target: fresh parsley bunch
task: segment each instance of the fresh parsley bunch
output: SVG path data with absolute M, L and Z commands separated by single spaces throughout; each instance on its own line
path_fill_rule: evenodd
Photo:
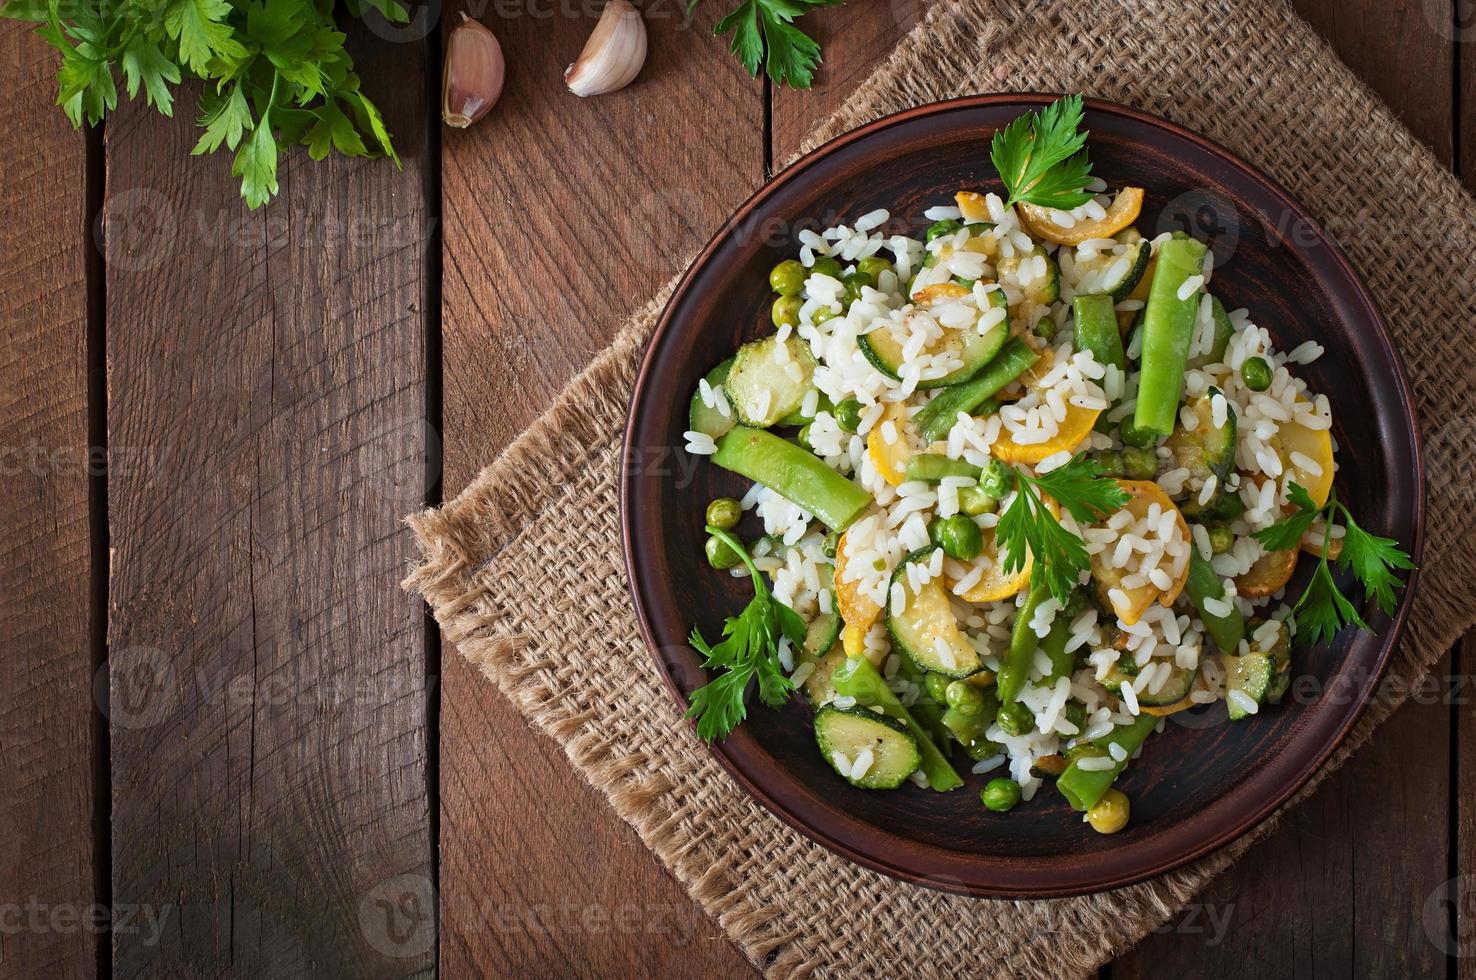
M 1347 507 L 1338 501 L 1334 491 L 1324 506 L 1318 508 L 1305 488 L 1292 482 L 1288 496 L 1296 510 L 1283 520 L 1253 535 L 1269 552 L 1296 549 L 1319 516 L 1325 517 L 1328 529 L 1312 579 L 1292 610 L 1298 634 L 1307 629 L 1313 644 L 1330 640 L 1347 624 L 1366 630 L 1370 629 L 1356 607 L 1338 588 L 1331 572 L 1332 563 L 1349 570 L 1382 612 L 1391 616 L 1397 605 L 1395 591 L 1404 587 L 1397 572 L 1414 568 L 1411 558 L 1394 540 L 1374 535 L 1358 527 Z M 1329 553 L 1331 524 L 1340 513 L 1344 521 L 1345 534 L 1335 560 Z
M 37 33 L 61 53 L 58 102 L 74 125 L 96 124 L 117 105 L 119 73 L 130 99 L 140 94 L 164 116 L 173 116 L 174 88 L 186 78 L 204 81 L 198 124 L 204 131 L 191 153 L 213 153 L 223 146 L 234 153 L 231 173 L 240 178 L 242 196 L 252 209 L 265 203 L 278 192 L 277 172 L 280 147 L 305 144 L 312 159 L 321 161 L 332 149 L 349 156 L 387 155 L 399 163 L 380 112 L 364 94 L 333 17 L 333 0 L 69 0 L 9 0 L 0 11 L 0 16 L 39 23 Z M 370 6 L 392 22 L 407 23 L 410 15 L 398 0 L 346 0 L 350 14 L 357 16 Z
M 695 626 L 689 640 L 704 657 L 704 668 L 724 670 L 714 681 L 692 692 L 687 718 L 696 718 L 698 735 L 708 741 L 725 737 L 746 717 L 745 694 L 750 681 L 756 679 L 761 700 L 770 707 L 781 707 L 794 689 L 777 657 L 780 638 L 786 636 L 796 648 L 803 648 L 806 627 L 803 619 L 788 606 L 774 599 L 742 543 L 719 527 L 707 526 L 706 531 L 731 547 L 749 569 L 754 588 L 754 597 L 739 617 L 726 619 L 723 629 L 723 641 L 714 646 L 708 644 Z
M 793 21 L 813 8 L 841 4 L 845 0 L 744 0 L 715 25 L 714 34 L 719 36 L 732 34 L 730 48 L 752 76 L 757 77 L 761 60 L 769 78 L 777 84 L 802 89 L 811 88 L 815 70 L 821 62 L 820 45 L 794 25 Z M 687 12 L 689 16 L 702 0 L 688 0 Z

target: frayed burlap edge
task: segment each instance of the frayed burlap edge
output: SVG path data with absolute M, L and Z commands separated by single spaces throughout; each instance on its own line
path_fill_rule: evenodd
M 624 325 L 613 344 L 564 392 L 555 405 L 448 506 L 410 518 L 425 558 L 405 582 L 428 600 L 447 635 L 513 701 L 535 726 L 559 741 L 571 759 L 747 954 L 775 975 L 804 976 L 826 964 L 814 949 L 777 924 L 773 910 L 744 904 L 716 868 L 696 855 L 697 837 L 673 821 L 661 798 L 674 787 L 667 778 L 651 774 L 644 754 L 616 752 L 594 711 L 570 707 L 518 633 L 507 631 L 504 613 L 480 594 L 476 577 L 542 508 L 548 491 L 618 441 L 641 349 L 675 280 Z M 1211 879 L 1273 829 L 1281 814 L 1311 793 L 1318 782 L 1356 751 L 1435 661 L 1472 623 L 1469 555 L 1446 553 L 1440 581 L 1427 574 L 1410 618 L 1411 626 L 1390 672 L 1405 683 L 1388 687 L 1394 694 L 1377 699 L 1327 765 L 1297 796 L 1255 831 L 1205 859 L 1156 880 L 1103 895 L 1070 900 L 1052 913 L 1078 942 L 1054 944 L 1053 960 L 1018 962 L 1016 973 L 1041 976 L 1083 973 L 1125 949 L 1173 915 Z M 814 145 L 883 113 L 957 94 L 943 79 L 968 72 L 982 42 L 1001 34 L 1008 11 L 958 2 L 939 5 L 839 113 L 819 129 L 806 146 Z M 1387 113 L 1318 40 L 1317 58 L 1375 112 Z M 1376 121 L 1394 132 L 1393 142 L 1408 153 L 1424 153 L 1404 131 L 1386 117 Z M 1422 413 L 1451 407 L 1450 396 L 1419 391 Z M 1308 34 L 1306 27 L 1274 4 L 1273 12 Z

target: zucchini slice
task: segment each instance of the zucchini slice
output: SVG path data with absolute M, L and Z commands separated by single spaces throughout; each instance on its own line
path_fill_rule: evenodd
M 839 774 L 855 787 L 866 789 L 892 789 L 901 785 L 921 764 L 921 756 L 917 741 L 902 722 L 863 707 L 841 708 L 826 704 L 817 710 L 814 722 L 816 740 L 822 755 Z M 870 761 L 859 775 L 855 773 L 857 762 L 869 753 Z
M 1168 679 L 1157 692 L 1151 693 L 1146 690 L 1138 694 L 1137 699 L 1140 705 L 1159 707 L 1175 704 L 1187 697 L 1194 681 L 1195 673 L 1187 668 L 1176 667 L 1171 673 Z
M 1227 412 L 1224 424 L 1218 427 L 1213 424 L 1211 406 L 1214 395 L 1220 392 L 1212 387 L 1207 393 L 1189 403 L 1189 407 L 1199 420 L 1196 430 L 1186 431 L 1179 420 L 1165 443 L 1172 454 L 1174 466 L 1188 469 L 1192 477 L 1203 483 L 1212 475 L 1217 479 L 1216 490 L 1204 504 L 1200 504 L 1197 492 L 1190 492 L 1179 510 L 1186 516 L 1197 516 L 1215 507 L 1225 490 L 1225 484 L 1234 464 L 1236 441 L 1237 420 L 1234 408 L 1227 400 Z
M 820 615 L 808 624 L 804 646 L 804 654 L 811 659 L 817 659 L 827 652 L 838 642 L 843 626 L 842 618 L 838 613 L 832 612 Z
M 1060 297 L 1060 270 L 1055 258 L 1040 246 L 1036 246 L 1030 252 L 1023 255 L 1017 253 L 1011 257 L 999 259 L 996 264 L 997 273 L 1002 281 L 1008 275 L 1017 283 L 1019 268 L 1024 259 L 1038 256 L 1044 258 L 1047 266 L 1047 274 L 1043 280 L 1034 280 L 1029 288 L 1020 287 L 1026 299 L 1038 306 L 1047 306 L 1058 301 Z
M 798 412 L 808 391 L 813 387 L 812 380 L 816 362 L 807 342 L 792 335 L 781 345 L 775 334 L 741 346 L 734 358 L 724 385 L 729 401 L 737 416 L 737 422 L 757 428 L 768 428 L 786 417 Z M 782 345 L 784 353 L 778 353 Z
M 1215 329 L 1213 345 L 1210 351 L 1192 358 L 1189 363 L 1189 367 L 1198 368 L 1222 362 L 1230 340 L 1234 332 L 1234 327 L 1222 302 L 1218 297 L 1212 297 L 1212 313 Z
M 1249 653 L 1239 657 L 1225 656 L 1224 660 L 1229 678 L 1227 686 L 1227 705 L 1230 720 L 1239 720 L 1257 712 L 1257 706 L 1265 702 L 1274 670 L 1274 666 L 1270 657 L 1262 653 Z
M 730 431 L 736 423 L 731 407 L 728 415 L 722 414 L 717 408 L 709 406 L 702 400 L 700 390 L 693 393 L 689 409 L 689 429 L 709 436 L 715 440 Z M 704 378 L 713 389 L 720 389 L 726 380 L 733 362 L 733 358 L 729 358 L 713 368 Z
M 837 644 L 816 661 L 813 671 L 805 680 L 803 686 L 804 692 L 811 704 L 822 705 L 834 698 L 836 694 L 831 678 L 837 668 L 846 661 L 847 655 L 841 645 Z
M 981 335 L 973 326 L 956 329 L 946 329 L 943 337 L 925 350 L 926 354 L 956 353 L 963 366 L 942 377 L 918 382 L 917 389 L 926 389 L 944 387 L 970 380 L 998 354 L 1008 338 L 1009 327 L 1007 318 Z M 893 379 L 900 379 L 903 362 L 903 346 L 889 328 L 883 328 L 857 338 L 858 348 L 877 371 Z M 1004 306 L 1004 293 L 998 289 L 988 293 L 992 306 Z M 968 290 L 960 285 L 959 290 L 967 295 Z
M 907 601 L 900 615 L 893 615 L 889 604 L 886 620 L 893 642 L 919 669 L 936 672 L 952 678 L 963 678 L 982 670 L 982 662 L 977 651 L 960 629 L 951 607 L 943 576 L 931 579 L 914 594 L 908 587 L 906 568 L 912 562 L 929 560 L 934 548 L 926 548 L 912 553 L 899 562 L 891 581 L 902 586 Z
M 1126 300 L 1142 279 L 1152 255 L 1151 245 L 1145 240 L 1128 243 L 1127 249 L 1120 254 L 1110 251 L 1098 253 L 1088 258 L 1074 258 L 1077 275 L 1077 294 L 1109 294 L 1114 303 Z

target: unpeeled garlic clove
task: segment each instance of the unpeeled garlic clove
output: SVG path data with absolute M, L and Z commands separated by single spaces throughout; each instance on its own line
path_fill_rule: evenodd
M 495 35 L 480 22 L 470 19 L 463 12 L 462 21 L 451 33 L 446 50 L 443 83 L 443 120 L 448 126 L 466 128 L 486 114 L 497 100 L 503 87 L 505 75 L 505 63 L 501 47 Z
M 571 92 L 582 97 L 613 92 L 629 84 L 641 70 L 647 53 L 647 33 L 640 13 L 626 0 L 608 0 L 599 20 L 578 58 L 565 72 L 565 80 Z

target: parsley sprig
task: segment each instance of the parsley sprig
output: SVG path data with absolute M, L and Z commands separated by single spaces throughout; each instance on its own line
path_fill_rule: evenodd
M 757 77 L 761 60 L 769 78 L 777 84 L 806 90 L 812 86 L 814 71 L 822 61 L 820 45 L 794 25 L 793 21 L 814 8 L 841 4 L 845 0 L 744 0 L 714 26 L 714 35 L 721 36 L 731 34 L 730 49 L 740 60 L 751 76 Z M 701 0 L 688 0 L 688 16 L 693 12 Z
M 1114 480 L 1106 477 L 1100 464 L 1080 454 L 1065 465 L 1042 474 L 1033 474 L 1022 468 L 1014 468 L 1016 495 L 999 519 L 995 534 L 1004 551 L 1004 571 L 1011 574 L 1023 568 L 1027 549 L 1051 594 L 1064 603 L 1078 584 L 1081 572 L 1090 566 L 1083 539 L 1065 528 L 1044 501 L 1045 496 L 1055 501 L 1080 524 L 1090 524 L 1122 508 L 1129 497 Z
M 1007 206 L 1022 202 L 1068 211 L 1087 202 L 1092 196 L 1084 190 L 1091 177 L 1091 167 L 1085 146 L 1089 132 L 1080 128 L 1083 118 L 1083 101 L 1081 95 L 1070 95 L 1057 100 L 1038 112 L 1019 116 L 994 135 L 991 145 L 991 158 L 1007 190 Z
M 757 679 L 759 696 L 767 706 L 778 708 L 795 688 L 783 672 L 777 653 L 781 635 L 797 647 L 802 647 L 806 630 L 804 620 L 789 607 L 773 598 L 761 575 L 742 544 L 726 531 L 709 525 L 705 530 L 733 549 L 750 571 L 755 595 L 739 617 L 726 619 L 723 629 L 724 640 L 712 647 L 694 626 L 689 641 L 704 657 L 704 668 L 725 670 L 714 681 L 692 692 L 686 717 L 697 719 L 697 734 L 708 742 L 725 737 L 746 717 L 745 693 L 751 680 Z
M 1331 492 L 1325 506 L 1317 506 L 1305 488 L 1293 482 L 1289 489 L 1289 499 L 1296 511 L 1281 521 L 1253 535 L 1269 552 L 1296 549 L 1319 516 L 1324 518 L 1327 528 L 1313 578 L 1292 609 L 1297 633 L 1308 630 L 1312 644 L 1330 641 L 1344 626 L 1353 625 L 1366 631 L 1370 628 L 1353 602 L 1338 589 L 1331 568 L 1351 569 L 1354 577 L 1384 613 L 1391 616 L 1397 606 L 1396 591 L 1404 587 L 1397 571 L 1413 569 L 1413 562 L 1395 540 L 1371 534 L 1358 526 L 1347 507 Z M 1332 523 L 1341 514 L 1346 531 L 1336 559 L 1329 555 Z
M 332 14 L 334 3 L 305 0 L 79 0 L 8 0 L 0 9 L 0 17 L 37 22 L 37 33 L 61 53 L 58 103 L 75 126 L 98 123 L 117 106 L 119 72 L 130 100 L 140 95 L 163 115 L 173 117 L 174 87 L 188 79 L 204 80 L 198 123 L 203 132 L 191 153 L 198 155 L 225 148 L 235 153 L 230 172 L 240 179 L 242 196 L 252 209 L 261 206 L 278 192 L 278 161 L 282 146 L 306 145 L 311 159 L 322 160 L 332 149 L 349 156 L 386 155 L 399 162 L 379 110 L 364 94 Z M 347 0 L 348 13 L 358 16 L 371 7 L 393 23 L 407 23 L 410 15 L 399 0 Z

